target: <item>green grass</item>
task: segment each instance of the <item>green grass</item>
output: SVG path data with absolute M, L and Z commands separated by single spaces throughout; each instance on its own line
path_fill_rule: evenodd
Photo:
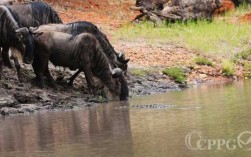
M 242 52 L 241 52 L 235 56 L 237 57 L 235 58 L 240 58 L 246 60 L 251 60 L 251 49 L 247 49 L 249 50 L 246 50 Z
M 133 75 L 141 76 L 145 76 L 148 72 L 147 70 L 143 69 L 130 69 L 130 73 Z
M 245 72 L 244 76 L 250 78 L 251 78 L 251 62 L 249 61 L 245 61 L 244 64 L 244 68 Z
M 225 76 L 229 76 L 227 77 L 233 76 L 235 71 L 234 70 L 234 63 L 231 62 L 227 60 L 224 60 L 222 63 L 222 70 Z
M 165 75 L 167 75 L 173 79 L 178 83 L 185 83 L 186 79 L 186 77 L 182 69 L 181 69 L 177 67 L 169 67 L 171 68 L 167 68 L 162 71 Z
M 251 49 L 250 38 L 251 30 L 251 26 L 249 23 L 231 22 L 234 18 L 242 16 L 251 11 L 251 5 L 244 4 L 238 7 L 238 9 L 229 12 L 222 16 L 216 18 L 211 22 L 201 20 L 196 22 L 192 21 L 189 21 L 185 23 L 178 22 L 171 24 L 164 23 L 160 26 L 156 26 L 152 23 L 147 21 L 136 24 L 132 24 L 126 25 L 118 30 L 114 36 L 117 39 L 121 39 L 134 41 L 138 39 L 143 40 L 148 43 L 152 44 L 159 43 L 164 44 L 171 43 L 175 45 L 182 46 L 189 49 L 193 49 L 203 54 L 223 57 L 229 59 L 234 57 L 237 53 Z
M 204 57 L 197 57 L 194 59 L 196 64 L 201 65 L 213 66 L 213 62 L 210 60 Z
M 147 42 L 152 43 L 173 43 L 173 44 L 185 47 L 189 49 L 193 49 L 199 52 L 206 54 L 213 55 L 213 56 L 218 55 L 226 57 L 231 57 L 238 52 L 251 48 L 250 43 L 251 25 L 246 23 L 240 24 L 236 24 L 230 23 L 223 21 L 215 21 L 210 23 L 206 21 L 200 21 L 196 23 L 194 22 L 181 23 L 177 23 L 168 25 L 163 24 L 162 26 L 156 27 L 150 22 L 144 22 L 140 24 L 136 25 L 130 25 L 125 26 L 118 31 L 115 37 L 126 39 L 128 40 L 143 39 Z

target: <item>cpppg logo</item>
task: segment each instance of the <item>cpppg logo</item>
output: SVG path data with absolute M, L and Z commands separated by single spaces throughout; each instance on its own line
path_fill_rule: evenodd
M 185 139 L 185 143 L 188 149 L 193 150 L 229 150 L 242 149 L 248 151 L 250 151 L 251 149 L 251 132 L 249 131 L 245 131 L 241 133 L 235 138 L 229 139 L 216 139 L 206 138 L 202 137 L 201 133 L 199 132 L 191 132 L 186 135 Z

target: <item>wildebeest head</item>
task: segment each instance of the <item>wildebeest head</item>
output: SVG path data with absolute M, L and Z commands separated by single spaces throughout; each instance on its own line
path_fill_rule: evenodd
M 20 28 L 16 30 L 15 29 L 16 36 L 18 39 L 18 45 L 17 43 L 18 48 L 21 52 L 23 57 L 24 63 L 29 64 L 32 62 L 34 55 L 34 48 L 33 43 L 32 36 L 29 32 L 29 30 L 25 27 L 21 28 Z
M 127 100 L 129 95 L 129 91 L 128 87 L 127 82 L 123 74 L 123 71 L 119 68 L 114 68 L 112 71 L 112 77 L 118 81 L 120 85 L 120 95 L 119 93 L 120 100 Z
M 116 53 L 117 61 L 115 62 L 116 66 L 118 66 L 121 70 L 122 68 L 122 72 L 123 70 L 125 75 L 126 74 L 128 66 L 128 64 L 127 63 L 131 60 L 129 59 L 125 59 L 125 54 L 122 52 L 118 53 Z

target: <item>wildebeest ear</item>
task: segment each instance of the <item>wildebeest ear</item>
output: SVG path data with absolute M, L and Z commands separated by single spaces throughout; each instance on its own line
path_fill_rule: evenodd
M 130 60 L 131 59 L 127 59 L 123 61 L 126 65 Z
M 114 68 L 112 71 L 112 77 L 114 78 L 118 78 L 122 76 L 123 75 L 123 71 L 119 68 Z
M 28 33 L 28 29 L 25 27 L 21 28 L 20 28 L 16 30 L 15 29 L 16 34 L 19 39 L 23 39 L 23 33 Z
M 19 40 L 23 39 L 23 34 L 20 32 L 16 32 L 16 37 L 17 35 L 18 39 L 21 39 Z

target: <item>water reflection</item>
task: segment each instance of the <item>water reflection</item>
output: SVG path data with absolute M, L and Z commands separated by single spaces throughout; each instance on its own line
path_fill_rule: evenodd
M 105 153 L 110 156 L 115 156 L 119 153 L 125 154 L 120 156 L 131 156 L 132 145 L 131 140 L 129 110 L 119 110 L 113 111 L 118 104 L 114 103 L 114 104 L 100 106 L 94 109 L 78 111 L 60 112 L 55 112 L 43 114 L 43 113 L 30 116 L 23 116 L 7 117 L 0 121 L 1 126 L 0 133 L 0 155 L 5 157 L 10 156 L 39 156 L 42 154 L 47 154 L 44 156 L 81 156 L 84 154 L 92 155 Z M 120 148 L 116 146 L 120 144 Z
M 251 109 L 250 103 L 251 87 L 251 81 L 245 82 L 237 82 L 232 84 L 204 86 L 197 88 L 192 88 L 181 91 L 135 98 L 133 98 L 127 103 L 121 103 L 117 102 L 101 105 L 95 108 L 77 111 L 59 112 L 43 113 L 27 116 L 0 117 L 0 157 L 10 157 L 14 156 L 23 157 L 38 157 L 47 156 L 60 157 L 64 156 L 71 157 L 85 156 L 124 157 L 155 157 L 180 156 L 249 156 L 249 152 L 239 148 L 230 151 L 226 149 L 216 150 L 215 147 L 211 150 L 203 151 L 192 151 L 187 148 L 185 144 L 185 138 L 188 133 L 193 131 L 200 132 L 205 138 L 220 139 L 236 138 L 242 131 L 251 131 L 250 121 Z M 166 104 L 175 105 L 176 107 L 168 109 L 117 109 L 122 105 L 128 106 L 154 104 Z

